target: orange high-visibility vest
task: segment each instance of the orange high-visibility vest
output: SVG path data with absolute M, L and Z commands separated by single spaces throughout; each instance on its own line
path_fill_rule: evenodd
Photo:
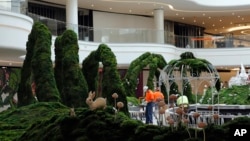
M 151 90 L 147 90 L 146 93 L 145 100 L 148 102 L 154 102 L 154 94 Z
M 154 94 L 154 101 L 164 100 L 162 99 L 164 99 L 164 95 L 159 91 L 155 91 Z

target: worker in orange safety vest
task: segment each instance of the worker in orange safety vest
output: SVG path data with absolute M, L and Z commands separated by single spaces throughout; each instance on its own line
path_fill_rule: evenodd
M 154 93 L 154 98 L 156 103 L 162 100 L 164 100 L 164 96 L 162 92 L 161 92 L 159 87 L 157 87 Z
M 145 110 L 146 122 L 144 123 L 149 124 L 153 124 L 153 108 L 155 99 L 153 91 L 148 88 L 148 86 L 144 86 L 143 89 L 143 90 L 145 94 L 145 100 L 147 104 L 146 105 L 146 112 Z
M 158 87 L 155 89 L 154 96 L 155 101 L 154 99 L 155 105 L 155 110 L 159 110 L 159 108 L 158 104 L 160 101 L 164 101 L 164 96 L 162 92 L 161 92 L 159 87 Z

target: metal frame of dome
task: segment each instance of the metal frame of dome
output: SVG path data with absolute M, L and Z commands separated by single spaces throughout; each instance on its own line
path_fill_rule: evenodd
M 211 104 L 214 105 L 214 95 L 218 94 L 216 92 L 215 85 L 217 80 L 218 81 L 220 77 L 215 67 L 214 67 L 210 64 L 206 64 L 206 71 L 196 72 L 191 71 L 194 69 L 191 66 L 187 65 L 183 65 L 180 67 L 175 66 L 167 64 L 160 72 L 159 81 L 160 86 L 161 85 L 164 84 L 167 90 L 168 102 L 169 105 L 169 93 L 171 85 L 175 82 L 177 84 L 182 96 L 185 88 L 182 87 L 184 86 L 188 83 L 192 84 L 192 91 L 194 91 L 196 96 L 196 102 L 195 107 L 197 112 L 197 107 L 198 105 L 197 100 L 198 90 L 201 85 L 205 83 L 212 88 L 211 89 L 212 93 Z M 219 103 L 219 95 L 218 97 L 218 105 Z M 219 106 L 218 108 L 218 114 L 219 112 Z

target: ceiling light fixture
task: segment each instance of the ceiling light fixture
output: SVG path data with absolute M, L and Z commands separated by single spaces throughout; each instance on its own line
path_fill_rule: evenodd
M 241 31 L 240 33 L 245 35 L 249 35 L 250 34 L 250 30 L 243 30 L 245 31 Z
M 250 25 L 247 25 L 245 26 L 233 27 L 228 29 L 228 33 L 229 32 L 240 30 L 243 30 L 250 29 Z

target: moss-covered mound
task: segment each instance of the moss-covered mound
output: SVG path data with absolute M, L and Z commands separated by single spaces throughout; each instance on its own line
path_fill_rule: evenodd
M 40 102 L 38 103 L 25 106 L 12 110 L 10 109 L 6 111 L 0 113 L 0 140 L 3 141 L 11 141 L 15 139 L 20 137 L 23 133 L 25 133 L 27 129 L 35 123 L 39 123 L 40 122 L 49 120 L 56 115 L 61 116 L 65 115 L 69 113 L 69 108 L 68 108 L 60 103 L 54 102 L 49 103 L 45 102 Z
M 22 107 L 14 110 L 10 110 L 0 113 L 0 141 L 11 141 L 15 140 L 22 141 L 47 141 L 45 140 L 54 141 L 136 141 L 140 140 L 147 141 L 166 141 L 164 140 L 173 141 L 202 141 L 205 134 L 206 140 L 221 141 L 226 141 L 231 137 L 230 129 L 239 125 L 240 127 L 243 123 L 246 126 L 250 126 L 250 118 L 245 117 L 236 119 L 233 121 L 221 126 L 211 124 L 204 128 L 204 133 L 200 128 L 196 133 L 194 128 L 187 128 L 183 125 L 176 127 L 172 127 L 149 125 L 144 124 L 140 121 L 129 118 L 121 112 L 115 113 L 111 107 L 106 108 L 106 110 L 100 110 L 92 111 L 86 108 L 79 108 L 75 109 L 76 117 L 69 114 L 70 110 L 69 108 L 59 103 L 53 103 L 38 103 L 31 105 Z

